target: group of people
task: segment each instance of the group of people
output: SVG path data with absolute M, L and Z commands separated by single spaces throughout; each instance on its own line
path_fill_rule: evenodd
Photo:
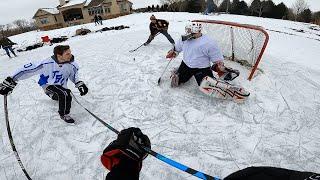
M 167 37 L 173 47 L 169 51 L 166 57 L 170 59 L 177 57 L 180 52 L 183 52 L 183 59 L 179 67 L 172 72 L 171 79 L 171 87 L 177 87 L 194 77 L 201 91 L 205 93 L 211 95 L 217 92 L 224 98 L 236 96 L 241 97 L 248 97 L 249 93 L 241 89 L 233 89 L 229 83 L 224 82 L 231 81 L 239 76 L 239 72 L 230 68 L 224 66 L 223 60 L 223 56 L 217 44 L 208 36 L 202 34 L 202 27 L 200 23 L 190 22 L 186 25 L 185 29 L 186 33 L 176 43 L 168 32 L 169 23 L 165 20 L 157 19 L 153 14 L 150 18 L 150 35 L 148 39 L 144 44 L 146 46 L 160 33 Z M 31 62 L 25 65 L 3 81 L 0 85 L 0 94 L 5 95 L 9 95 L 13 90 L 19 81 L 30 77 L 37 74 L 40 75 L 38 83 L 41 87 L 46 95 L 52 99 L 59 102 L 59 108 L 58 112 L 62 120 L 68 123 L 74 123 L 75 121 L 70 115 L 72 97 L 70 89 L 66 86 L 69 78 L 79 90 L 81 96 L 88 94 L 88 88 L 83 81 L 79 80 L 78 73 L 79 67 L 68 45 L 59 45 L 54 48 L 52 56 L 36 63 Z M 102 164 L 110 171 L 106 177 L 106 180 L 138 180 L 142 166 L 142 162 L 148 155 L 144 148 L 151 148 L 151 142 L 147 135 L 143 134 L 139 128 L 132 127 L 123 130 L 118 134 L 117 139 L 112 142 L 105 148 L 101 157 Z M 287 180 L 320 179 L 320 175 L 315 173 L 301 172 L 278 168 L 268 167 L 251 167 L 232 174 L 225 178 L 225 180 L 264 180 L 268 179 L 279 180 Z M 213 74 L 213 72 L 217 73 L 217 79 Z

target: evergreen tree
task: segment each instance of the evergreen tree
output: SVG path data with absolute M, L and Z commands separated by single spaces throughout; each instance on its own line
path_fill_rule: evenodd
M 160 8 L 158 4 L 156 7 L 156 11 L 159 12 L 160 10 Z
M 204 0 L 187 0 L 186 3 L 186 11 L 192 13 L 204 12 L 203 11 L 203 9 L 205 2 Z
M 302 22 L 310 23 L 312 19 L 312 13 L 310 9 L 308 9 L 310 8 L 306 9 L 298 15 L 298 20 Z
M 249 9 L 246 2 L 242 1 L 241 2 L 238 0 L 233 0 L 232 5 L 231 3 L 231 8 L 230 12 L 233 14 L 245 15 L 250 13 L 248 13 L 249 11 Z
M 230 7 L 231 5 L 230 0 L 223 0 L 219 7 L 219 12 L 224 12 L 229 13 L 230 11 Z
M 276 7 L 273 1 L 272 0 L 268 0 L 268 1 L 261 2 L 263 3 L 263 17 L 274 18 L 274 16 L 273 12 L 276 8 Z
M 164 4 L 164 8 L 163 6 L 164 10 L 164 11 L 168 11 L 168 4 Z
M 287 13 L 288 15 L 288 10 L 287 6 L 283 3 L 279 3 L 281 4 L 278 4 L 275 8 L 273 12 L 274 16 L 274 18 L 281 19 L 286 19 Z
M 214 4 L 213 0 L 207 0 L 206 7 L 205 15 L 206 14 L 211 13 L 217 10 L 217 6 Z
M 151 11 L 151 7 L 149 5 L 147 9 L 148 9 L 148 13 L 149 12 Z
M 249 9 L 248 5 L 245 1 L 241 1 L 239 4 L 240 14 L 243 15 L 248 15 L 249 13 Z
M 155 10 L 155 8 L 153 4 L 151 8 L 152 10 L 153 13 Z

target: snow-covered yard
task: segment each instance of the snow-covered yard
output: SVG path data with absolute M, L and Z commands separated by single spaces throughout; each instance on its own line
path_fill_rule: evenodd
M 189 166 L 214 176 L 224 177 L 237 170 L 250 166 L 273 166 L 301 170 L 319 172 L 320 166 L 320 65 L 319 57 L 320 47 L 320 31 L 310 29 L 311 24 L 306 24 L 281 20 L 233 15 L 205 15 L 185 13 L 155 13 L 156 17 L 170 21 L 169 33 L 177 40 L 184 31 L 184 26 L 187 20 L 202 19 L 224 20 L 262 26 L 268 30 L 270 41 L 260 65 L 264 72 L 250 81 L 246 80 L 248 70 L 231 62 L 226 63 L 240 70 L 242 74 L 234 83 L 242 85 L 251 92 L 250 98 L 243 104 L 219 100 L 205 96 L 198 89 L 194 79 L 178 88 L 170 88 L 169 71 L 163 76 L 161 86 L 157 86 L 157 81 L 167 63 L 165 56 L 171 45 L 164 36 L 158 36 L 149 46 L 144 47 L 133 53 L 128 52 L 147 40 L 149 33 L 148 27 L 150 14 L 145 14 L 134 14 L 104 21 L 105 26 L 128 25 L 129 29 L 96 33 L 74 37 L 63 43 L 70 45 L 80 67 L 80 77 L 88 86 L 89 94 L 80 98 L 77 90 L 71 83 L 69 86 L 83 104 L 93 112 L 119 130 L 133 126 L 138 127 L 151 138 L 153 150 Z M 100 163 L 100 156 L 105 146 L 117 136 L 98 122 L 73 101 L 71 114 L 78 122 L 76 126 L 71 126 L 60 120 L 57 111 L 58 104 L 51 101 L 37 84 L 38 76 L 20 82 L 8 99 L 9 116 L 17 149 L 26 168 L 33 179 L 60 180 L 68 179 L 87 180 L 102 180 L 107 172 Z M 3 111 L 0 111 L 0 179 L 23 179 L 24 177 L 11 149 L 7 135 Z M 0 77 L 1 81 L 11 74 L 19 67 L 31 61 L 39 61 L 52 55 L 53 46 L 45 46 L 36 50 L 19 53 L 17 58 L 9 59 L 5 56 L 0 56 Z M 165 164 L 151 156 L 146 159 L 140 176 L 142 180 L 197 179 Z M 83 27 L 93 31 L 103 27 L 92 24 L 84 25 L 49 31 L 25 33 L 9 38 L 19 44 L 31 44 L 40 40 L 41 35 L 56 37 L 64 35 L 70 37 L 74 35 L 76 29 Z M 179 65 L 182 59 L 182 54 L 169 66 L 170 71 Z M 304 30 L 304 34 L 295 30 Z M 4 109 L 1 102 L 0 109 Z

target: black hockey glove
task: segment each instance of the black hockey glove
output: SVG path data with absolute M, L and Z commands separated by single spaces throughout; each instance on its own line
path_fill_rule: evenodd
M 0 94 L 3 95 L 8 95 L 12 93 L 10 92 L 12 92 L 14 88 L 17 84 L 11 77 L 7 77 L 3 82 L 3 83 L 0 84 Z
M 142 160 L 147 157 L 147 152 L 140 146 L 144 146 L 151 149 L 151 146 L 149 138 L 141 132 L 141 129 L 132 127 L 127 129 L 122 130 L 118 135 L 117 139 L 109 144 L 105 149 L 101 158 L 101 162 L 106 168 L 110 170 L 105 180 L 121 179 L 122 180 L 139 180 L 139 173 L 142 167 Z
M 76 83 L 76 88 L 78 88 L 80 92 L 80 95 L 83 96 L 87 94 L 88 93 L 88 89 L 86 85 L 85 86 L 84 82 L 80 81 Z

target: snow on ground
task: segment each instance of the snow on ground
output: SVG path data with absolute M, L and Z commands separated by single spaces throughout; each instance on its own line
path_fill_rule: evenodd
M 154 13 L 159 18 L 170 20 L 169 32 L 176 40 L 183 32 L 186 20 L 201 19 L 226 20 L 262 26 L 269 30 L 270 42 L 259 67 L 265 71 L 250 82 L 246 80 L 248 72 L 245 68 L 230 62 L 226 64 L 241 70 L 242 75 L 234 82 L 242 85 L 252 93 L 247 102 L 241 104 L 209 98 L 199 92 L 194 79 L 178 88 L 170 89 L 169 72 L 164 75 L 161 86 L 157 86 L 157 81 L 166 64 L 165 55 L 170 48 L 170 43 L 162 36 L 158 36 L 149 46 L 144 47 L 133 53 L 128 52 L 147 40 L 148 33 L 149 14 L 135 14 L 104 21 L 105 26 L 128 25 L 129 29 L 96 33 L 71 38 L 63 44 L 70 44 L 80 67 L 80 77 L 89 87 L 89 94 L 81 98 L 72 83 L 68 85 L 84 106 L 119 130 L 132 126 L 140 127 L 151 139 L 152 149 L 189 166 L 214 176 L 224 177 L 237 170 L 250 166 L 273 166 L 301 170 L 319 172 L 320 166 L 320 94 L 320 69 L 319 54 L 320 50 L 319 31 L 309 29 L 311 25 L 287 21 L 261 18 L 230 15 L 209 16 L 185 13 Z M 73 127 L 60 120 L 57 111 L 58 104 L 50 100 L 37 85 L 38 76 L 20 82 L 8 99 L 9 115 L 15 143 L 26 169 L 34 179 L 53 179 L 57 180 L 70 179 L 84 180 L 93 179 L 101 180 L 107 173 L 100 163 L 99 158 L 104 147 L 116 137 L 114 133 L 107 129 L 93 118 L 73 101 L 71 114 L 79 123 Z M 12 152 L 7 136 L 4 118 L 0 122 L 0 179 L 24 179 L 23 174 Z M 197 179 L 167 165 L 152 157 L 147 157 L 140 175 L 142 180 L 181 179 Z M 52 54 L 53 46 L 46 46 L 35 50 L 19 53 L 17 58 L 9 59 L 5 56 L 0 56 L 0 79 L 3 79 L 23 64 L 45 58 Z M 77 28 L 82 27 L 94 30 L 102 28 L 93 24 L 87 24 L 63 29 L 41 32 L 31 32 L 11 37 L 17 43 L 27 43 L 38 41 L 41 36 L 46 35 L 53 37 L 64 35 L 71 37 Z M 170 70 L 178 66 L 182 58 L 182 54 L 170 66 Z M 291 29 L 303 29 L 309 33 L 300 33 Z M 271 30 L 281 31 L 289 34 L 279 33 Z M 3 111 L 0 111 L 0 117 L 4 117 Z M 4 109 L 1 102 L 0 109 Z

